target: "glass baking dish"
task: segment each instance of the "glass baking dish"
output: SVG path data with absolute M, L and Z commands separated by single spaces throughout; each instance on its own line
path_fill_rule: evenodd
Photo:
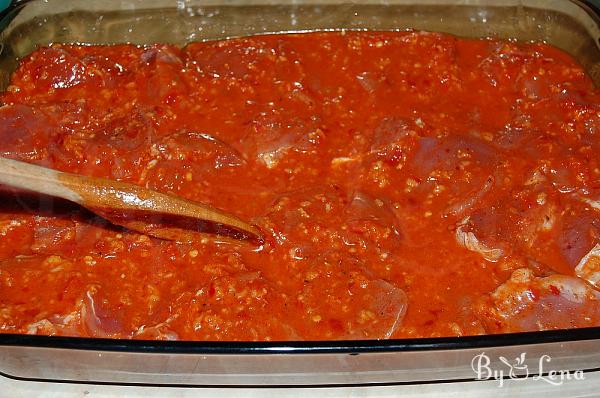
M 311 386 L 380 385 L 463 382 L 491 377 L 506 378 L 549 375 L 552 370 L 600 372 L 600 328 L 590 328 L 527 333 L 450 338 L 365 341 L 238 343 L 136 341 L 0 334 L 0 374 L 16 379 L 70 382 L 197 386 Z M 596 84 L 600 86 L 600 18 L 598 2 L 571 1 L 513 0 L 488 1 L 482 0 L 388 0 L 200 0 L 113 0 L 98 2 L 83 0 L 32 0 L 14 2 L 0 15 L 0 89 L 4 89 L 19 60 L 39 46 L 55 42 L 101 44 L 127 43 L 144 44 L 158 42 L 180 44 L 195 41 L 277 32 L 343 29 L 401 30 L 409 28 L 450 33 L 465 37 L 494 37 L 545 41 L 571 53 L 585 68 Z

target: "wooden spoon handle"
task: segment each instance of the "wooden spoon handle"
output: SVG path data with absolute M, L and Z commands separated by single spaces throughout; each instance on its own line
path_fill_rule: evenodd
M 54 170 L 10 159 L 0 158 L 0 183 L 65 199 L 79 204 L 97 213 L 104 215 L 106 211 L 142 211 L 186 217 L 204 220 L 226 225 L 262 238 L 261 232 L 255 227 L 234 216 L 207 205 L 190 201 L 177 196 L 158 192 L 136 185 L 103 178 L 89 177 Z
M 59 178 L 61 172 L 19 161 L 0 157 L 0 184 L 9 185 L 13 187 L 33 191 L 47 195 L 61 198 L 83 205 L 83 198 L 76 192 L 63 185 Z

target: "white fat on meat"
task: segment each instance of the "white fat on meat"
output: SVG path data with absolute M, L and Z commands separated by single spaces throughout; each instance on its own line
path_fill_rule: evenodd
M 459 225 L 456 229 L 455 235 L 457 243 L 468 250 L 478 253 L 486 260 L 492 262 L 497 262 L 504 255 L 504 251 L 499 248 L 491 248 L 479 241 L 479 240 L 474 233 L 465 231 L 464 228 L 470 217 L 466 217 Z
M 531 269 L 522 268 L 513 272 L 509 280 L 502 284 L 489 296 L 489 300 L 479 309 L 479 315 L 487 326 L 487 332 L 513 332 L 599 326 L 600 322 L 600 293 L 592 288 L 584 281 L 578 277 L 558 274 L 551 275 L 546 277 L 536 277 Z
M 595 200 L 583 197 L 580 197 L 580 200 L 589 205 L 594 209 L 598 211 L 600 211 L 600 200 Z
M 65 315 L 61 314 L 54 314 L 35 322 L 31 323 L 26 326 L 27 332 L 25 333 L 32 335 L 38 334 L 51 335 L 62 335 L 79 336 L 78 329 L 78 310 Z
M 576 275 L 598 288 L 600 288 L 600 243 L 597 243 L 580 261 L 576 267 L 575 270 Z

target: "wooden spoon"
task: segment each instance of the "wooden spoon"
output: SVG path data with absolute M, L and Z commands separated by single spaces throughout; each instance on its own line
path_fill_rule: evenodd
M 234 216 L 207 205 L 190 201 L 174 195 L 161 193 L 136 185 L 103 178 L 90 177 L 57 171 L 23 162 L 0 157 L 0 183 L 68 200 L 84 207 L 117 225 L 155 237 L 182 242 L 198 241 L 199 233 L 215 233 L 239 239 L 254 239 L 263 240 L 263 236 L 259 229 Z

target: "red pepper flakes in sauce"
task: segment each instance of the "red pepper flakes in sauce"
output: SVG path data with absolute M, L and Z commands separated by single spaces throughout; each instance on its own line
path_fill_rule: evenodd
M 567 54 L 545 44 L 462 39 L 442 34 L 419 32 L 332 32 L 271 35 L 190 44 L 182 49 L 165 44 L 144 47 L 55 45 L 39 49 L 23 60 L 2 97 L 0 112 L 0 155 L 80 174 L 110 177 L 212 204 L 257 223 L 268 234 L 266 247 L 259 251 L 206 240 L 191 245 L 160 241 L 114 227 L 76 207 L 49 198 L 3 193 L 0 221 L 0 332 L 144 339 L 241 340 L 357 339 L 450 336 L 600 325 L 600 294 L 593 285 L 600 277 L 591 265 L 600 234 L 600 130 L 600 94 L 582 68 Z

